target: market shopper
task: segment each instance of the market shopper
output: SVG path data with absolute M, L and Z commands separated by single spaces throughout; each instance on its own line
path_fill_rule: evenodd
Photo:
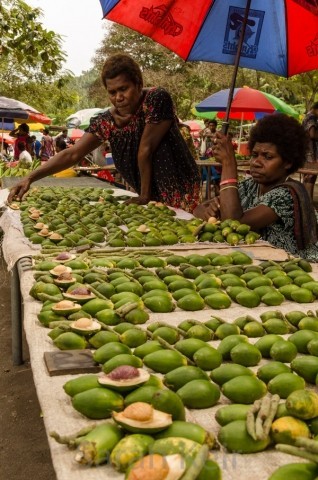
M 41 161 L 46 162 L 52 157 L 54 156 L 55 150 L 54 143 L 53 139 L 49 133 L 49 131 L 46 127 L 43 131 L 43 135 L 41 140 L 41 144 L 40 155 Z
M 61 139 L 65 142 L 67 146 L 74 144 L 74 143 L 68 135 L 68 129 L 66 128 L 64 128 L 58 135 L 53 138 L 55 147 L 57 142 L 57 141 Z
M 22 142 L 25 146 L 27 151 L 31 153 L 32 146 L 31 145 L 29 131 L 29 127 L 26 123 L 22 123 L 8 134 L 16 139 L 14 145 L 14 160 L 19 160 L 19 156 L 21 152 L 18 145 Z
M 268 115 L 260 120 L 250 132 L 249 149 L 251 153 L 250 170 L 251 177 L 238 183 L 235 156 L 231 140 L 219 131 L 216 135 L 214 152 L 216 159 L 222 163 L 222 173 L 220 185 L 220 196 L 202 204 L 195 209 L 194 214 L 198 217 L 207 220 L 211 217 L 222 219 L 235 219 L 250 226 L 252 230 L 259 232 L 263 238 L 276 247 L 314 262 L 318 262 L 317 225 L 317 218 L 314 206 L 303 184 L 289 177 L 304 164 L 307 145 L 307 137 L 304 128 L 294 119 L 282 114 Z
M 214 120 L 209 120 L 205 122 L 206 126 L 200 133 L 201 142 L 200 145 L 200 154 L 203 159 L 211 157 L 214 155 L 213 149 L 214 143 L 213 143 L 216 135 L 217 127 L 217 121 L 213 119 Z
M 32 154 L 36 159 L 40 159 L 41 142 L 37 139 L 35 135 L 33 135 L 31 136 L 32 144 Z
M 180 122 L 179 122 L 178 126 L 179 130 L 189 149 L 192 155 L 195 160 L 199 160 L 199 156 L 197 151 L 196 150 L 191 132 L 190 126 L 184 123 Z
M 20 199 L 34 181 L 72 166 L 105 141 L 109 141 L 115 166 L 126 182 L 138 193 L 138 197 L 133 197 L 129 203 L 146 204 L 151 200 L 160 201 L 168 205 L 191 211 L 200 203 L 201 194 L 200 177 L 198 168 L 178 128 L 178 121 L 170 94 L 162 88 L 158 87 L 147 89 L 143 88 L 143 80 L 140 68 L 132 58 L 123 54 L 116 54 L 107 59 L 102 69 L 102 79 L 112 105 L 110 109 L 92 118 L 89 126 L 82 138 L 71 148 L 60 152 L 44 165 L 34 171 L 10 191 L 9 201 L 16 196 Z
M 18 142 L 18 147 L 20 152 L 19 157 L 19 166 L 23 168 L 26 166 L 27 167 L 31 165 L 33 160 L 31 154 L 27 151 L 26 146 L 24 142 Z

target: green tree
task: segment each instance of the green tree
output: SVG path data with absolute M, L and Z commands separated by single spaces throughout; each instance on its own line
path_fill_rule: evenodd
M 52 31 L 44 29 L 39 20 L 42 14 L 42 10 L 38 8 L 32 8 L 22 0 L 2 0 L 0 4 L 0 56 L 11 62 L 16 63 L 20 66 L 22 71 L 26 68 L 33 70 L 34 73 L 39 72 L 47 76 L 55 75 L 61 68 L 65 55 L 61 49 L 61 37 Z

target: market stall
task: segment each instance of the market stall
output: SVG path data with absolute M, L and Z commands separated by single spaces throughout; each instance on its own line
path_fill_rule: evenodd
M 97 480 L 107 478 L 124 478 L 123 474 L 117 472 L 109 464 L 92 468 L 78 464 L 75 460 L 75 452 L 58 443 L 49 436 L 50 432 L 55 431 L 62 435 L 69 435 L 93 422 L 72 408 L 70 397 L 64 392 L 63 386 L 69 380 L 82 374 L 68 375 L 64 374 L 50 375 L 43 354 L 58 351 L 48 334 L 49 330 L 39 323 L 38 315 L 42 308 L 42 303 L 29 294 L 34 283 L 35 264 L 41 256 L 41 246 L 32 244 L 24 235 L 19 212 L 6 208 L 0 220 L 0 225 L 4 233 L 3 244 L 3 253 L 8 266 L 13 272 L 15 299 L 21 294 L 21 302 L 14 302 L 16 310 L 14 314 L 21 319 L 16 325 L 16 335 L 23 324 L 29 349 L 34 382 L 42 410 L 54 467 L 58 480 Z M 286 252 L 273 248 L 265 242 L 259 241 L 252 245 L 242 244 L 231 246 L 225 243 L 215 244 L 208 242 L 189 244 L 178 244 L 161 247 L 133 248 L 109 248 L 109 254 L 138 259 L 144 253 L 149 252 L 164 260 L 173 255 L 188 257 L 192 255 L 205 256 L 212 253 L 231 256 L 235 252 L 239 252 L 248 257 L 255 267 L 265 261 L 273 261 L 272 266 L 289 259 Z M 315 302 L 299 304 L 286 299 L 278 306 L 271 306 L 261 303 L 251 309 L 232 301 L 230 308 L 216 309 L 206 304 L 200 309 L 195 311 L 182 309 L 177 305 L 172 311 L 161 313 L 149 310 L 149 321 L 137 326 L 144 329 L 155 322 L 163 322 L 173 327 L 178 327 L 184 320 L 193 319 L 200 323 L 205 323 L 213 316 L 219 317 L 227 324 L 231 324 L 238 318 L 248 314 L 260 323 L 260 315 L 266 311 L 279 309 L 283 315 L 295 309 L 305 312 L 315 309 Z M 225 480 L 236 478 L 267 480 L 276 468 L 287 463 L 294 462 L 293 458 L 271 448 L 263 452 L 242 455 L 228 452 L 223 448 L 212 450 L 213 459 L 218 462 Z M 199 424 L 216 436 L 220 428 L 215 419 L 215 412 L 223 405 L 230 403 L 228 398 L 222 393 L 218 402 L 213 407 L 196 409 L 186 408 L 186 421 Z M 101 258 L 96 247 L 86 252 L 88 258 Z M 220 337 L 206 342 L 217 349 L 220 342 Z M 263 359 L 250 369 L 254 372 L 269 359 Z M 58 179 L 59 185 L 69 186 L 70 179 Z M 314 279 L 318 279 L 317 269 L 314 264 L 311 274 Z M 38 182 L 38 186 L 52 184 L 50 179 Z M 85 253 L 75 250 L 67 249 L 85 258 Z M 257 343 L 258 337 L 248 338 L 251 344 Z M 120 196 L 128 192 L 119 190 L 114 193 Z M 182 212 L 177 212 L 177 216 L 186 217 Z M 156 372 L 156 376 L 163 377 L 163 374 Z M 287 334 L 281 334 L 282 338 L 288 338 Z M 80 180 L 87 182 L 87 178 Z M 96 423 L 103 423 L 99 419 Z

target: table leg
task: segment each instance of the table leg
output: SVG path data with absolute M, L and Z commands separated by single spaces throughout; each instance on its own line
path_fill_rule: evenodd
M 11 288 L 11 311 L 12 333 L 12 355 L 13 365 L 21 365 L 23 362 L 22 339 L 22 315 L 21 300 L 20 285 L 18 269 L 17 262 L 12 269 Z
M 207 177 L 206 184 L 207 192 L 206 197 L 209 201 L 211 198 L 211 183 L 212 171 L 212 167 L 210 166 L 208 166 L 206 167 L 207 171 Z
M 23 362 L 23 343 L 22 339 L 23 317 L 23 305 L 20 284 L 20 279 L 23 272 L 32 269 L 32 262 L 30 257 L 21 257 L 15 264 L 12 270 L 11 289 L 11 312 L 12 334 L 12 357 L 14 365 L 21 365 Z

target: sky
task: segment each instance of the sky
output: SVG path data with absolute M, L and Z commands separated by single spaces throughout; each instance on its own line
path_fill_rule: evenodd
M 45 29 L 54 31 L 54 32 L 63 36 L 62 48 L 68 56 L 63 68 L 70 70 L 78 77 L 81 73 L 92 68 L 91 60 L 99 46 L 107 31 L 106 27 L 107 21 L 102 19 L 102 11 L 99 0 L 26 0 L 26 3 L 32 7 L 42 9 L 43 15 L 39 20 Z

